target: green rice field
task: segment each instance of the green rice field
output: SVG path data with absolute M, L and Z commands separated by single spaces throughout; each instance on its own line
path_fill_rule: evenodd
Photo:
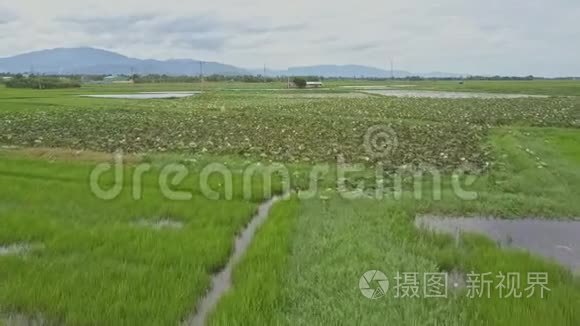
M 505 219 L 580 220 L 580 81 L 559 81 L 377 82 L 346 80 L 329 82 L 322 89 L 304 90 L 286 89 L 283 83 L 224 83 L 87 85 L 75 90 L 31 90 L 0 88 L 0 325 L 189 325 L 215 284 L 211 279 L 227 266 L 237 247 L 237 236 L 243 233 L 268 198 L 280 196 L 233 267 L 230 283 L 203 320 L 212 325 L 580 325 L 580 270 L 572 270 L 551 259 L 513 247 L 506 248 L 478 233 L 442 234 L 415 227 L 416 215 L 491 217 Z M 550 277 L 545 295 L 499 298 L 495 289 L 490 296 L 469 297 L 470 287 L 464 284 L 469 273 L 520 273 L 544 273 Z M 396 297 L 395 277 L 399 273 L 442 273 L 457 279 L 443 298 L 414 297 Z M 368 87 L 396 89 L 404 89 L 542 95 L 546 97 L 460 99 L 395 97 L 366 93 Z M 79 95 L 201 90 L 200 94 L 185 98 L 141 100 L 86 98 Z M 371 300 L 361 293 L 361 275 L 375 269 L 385 274 L 391 283 L 387 293 Z M 523 276 L 521 289 L 534 285 Z M 377 289 L 383 286 L 374 279 L 370 287 Z M 375 140 L 372 130 L 381 132 Z

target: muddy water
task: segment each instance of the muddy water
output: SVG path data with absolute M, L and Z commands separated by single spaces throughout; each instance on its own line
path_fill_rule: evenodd
M 416 218 L 415 224 L 419 227 L 456 235 L 460 232 L 468 232 L 484 234 L 496 241 L 502 246 L 519 248 L 552 259 L 569 268 L 575 273 L 580 272 L 580 220 L 551 220 L 529 219 L 507 220 L 484 218 L 445 218 L 430 216 L 422 216 Z
M 211 285 L 211 289 L 202 300 L 196 309 L 195 314 L 190 317 L 183 325 L 204 325 L 208 315 L 215 307 L 221 297 L 231 288 L 232 284 L 231 278 L 233 269 L 243 255 L 247 250 L 258 228 L 265 222 L 274 203 L 279 200 L 279 196 L 274 198 L 260 205 L 257 213 L 235 241 L 234 251 L 227 264 L 224 269 L 212 277 Z
M 15 244 L 5 245 L 1 245 L 0 248 L 0 256 L 2 256 L 23 255 L 35 250 L 41 249 L 44 247 L 40 244 L 17 243 Z
M 522 98 L 533 97 L 544 98 L 547 96 L 536 95 L 514 94 L 487 93 L 465 92 L 453 92 L 439 91 L 417 90 L 389 89 L 391 90 L 365 90 L 366 93 L 382 95 L 386 96 L 403 97 L 430 98 L 464 99 L 473 98 L 491 99 L 506 98 Z
M 173 220 L 169 219 L 161 219 L 156 221 L 152 221 L 143 219 L 133 223 L 135 226 L 146 227 L 151 228 L 156 230 L 173 229 L 179 229 L 183 228 L 183 223 L 180 221 Z
M 0 315 L 0 325 L 13 326 L 40 326 L 49 325 L 49 323 L 45 321 L 44 317 L 41 315 L 33 316 L 29 316 L 21 314 L 10 314 L 6 316 Z

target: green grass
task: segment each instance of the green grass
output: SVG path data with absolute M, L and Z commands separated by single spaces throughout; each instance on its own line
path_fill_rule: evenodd
M 3 156 L 0 163 L 0 245 L 29 244 L 40 246 L 24 256 L 0 256 L 0 311 L 10 314 L 19 313 L 28 316 L 39 314 L 52 323 L 77 325 L 130 324 L 156 325 L 173 324 L 189 314 L 209 284 L 210 275 L 224 265 L 231 251 L 234 236 L 249 220 L 256 208 L 256 204 L 242 200 L 214 201 L 195 194 L 191 200 L 179 202 L 163 199 L 156 186 L 146 180 L 141 201 L 132 200 L 128 186 L 116 200 L 104 201 L 95 197 L 89 190 L 86 170 L 94 164 L 52 162 L 20 159 Z M 144 221 L 156 222 L 161 219 L 168 219 L 181 222 L 184 228 L 158 230 L 138 223 Z
M 524 253 L 499 250 L 493 243 L 473 235 L 464 236 L 458 248 L 450 238 L 416 231 L 411 218 L 418 213 L 449 215 L 487 215 L 509 218 L 529 216 L 551 218 L 580 216 L 580 129 L 580 101 L 575 98 L 464 100 L 387 98 L 378 96 L 349 98 L 348 81 L 329 82 L 326 90 L 264 90 L 284 85 L 223 83 L 132 85 L 90 85 L 77 90 L 0 90 L 0 146 L 21 146 L 17 149 L 0 149 L 0 245 L 30 244 L 34 250 L 23 256 L 0 256 L 0 325 L 4 314 L 39 315 L 54 324 L 77 325 L 129 324 L 160 325 L 175 324 L 190 314 L 209 285 L 210 276 L 227 262 L 235 236 L 249 220 L 258 205 L 266 196 L 261 192 L 263 180 L 252 178 L 250 198 L 243 195 L 243 169 L 260 160 L 260 171 L 266 171 L 272 162 L 286 163 L 294 189 L 308 189 L 310 168 L 317 163 L 329 163 L 330 173 L 320 178 L 320 193 L 310 200 L 291 199 L 277 204 L 234 273 L 234 286 L 210 317 L 211 324 L 228 325 L 314 324 L 579 325 L 580 286 L 570 273 L 560 267 Z M 407 271 L 549 271 L 552 291 L 547 300 L 468 300 L 460 295 L 444 300 L 366 300 L 360 293 L 357 282 L 364 271 L 377 268 L 389 274 Z M 416 88 L 558 95 L 576 95 L 577 81 L 487 82 L 468 82 L 462 86 L 452 82 L 414 82 Z M 122 194 L 112 201 L 97 200 L 90 191 L 88 176 L 96 164 L 112 160 L 108 153 L 120 148 L 127 152 Z M 336 158 L 340 153 L 350 163 L 363 162 L 364 170 L 348 175 L 347 186 L 352 190 L 358 181 L 366 182 L 365 194 L 373 193 L 377 176 L 372 164 L 383 162 L 387 196 L 384 200 L 346 200 L 336 196 Z M 401 199 L 393 198 L 392 172 L 402 165 L 416 166 L 422 162 L 438 168 L 442 174 L 441 200 L 435 199 L 429 175 L 419 184 L 423 196 L 414 199 L 412 179 L 405 177 Z M 78 98 L 78 94 L 174 90 L 194 90 L 203 87 L 206 93 L 184 100 L 113 100 Z M 397 136 L 397 146 L 386 160 L 371 158 L 362 145 L 367 128 L 377 125 L 391 125 Z M 181 163 L 189 169 L 189 176 L 171 189 L 190 192 L 191 201 L 164 200 L 157 181 L 162 169 L 169 163 Z M 200 171 L 210 163 L 221 163 L 233 172 L 233 199 L 224 201 L 225 188 L 219 176 L 210 177 L 210 186 L 219 191 L 220 201 L 206 199 L 200 187 Z M 451 173 L 466 162 L 480 172 L 475 182 L 465 189 L 478 193 L 476 200 L 461 200 L 452 189 Z M 143 176 L 143 200 L 131 199 L 131 177 L 139 163 L 150 163 L 153 169 Z M 183 223 L 183 228 L 158 230 L 137 224 L 142 220 L 156 221 L 163 217 Z M 273 193 L 283 192 L 280 175 L 274 175 Z M 100 185 L 113 185 L 113 174 L 105 174 Z M 362 85 L 380 82 L 355 82 Z
M 275 325 L 281 323 L 280 314 L 275 310 L 280 307 L 284 307 L 287 303 L 281 301 L 280 293 L 284 291 L 287 285 L 283 276 L 288 265 L 288 254 L 291 248 L 291 238 L 298 214 L 298 202 L 295 197 L 289 200 L 277 203 L 270 213 L 269 220 L 259 231 L 256 236 L 259 241 L 254 241 L 251 250 L 246 254 L 242 263 L 238 265 L 233 276 L 234 287 L 233 291 L 228 293 L 219 303 L 217 313 L 211 316 L 210 324 L 231 325 Z
M 420 188 L 424 193 L 418 201 L 410 194 L 403 198 L 402 203 L 424 213 L 434 213 L 442 215 L 493 216 L 507 218 L 530 217 L 551 218 L 580 217 L 580 204 L 574 199 L 579 197 L 580 179 L 577 148 L 580 144 L 580 130 L 557 128 L 522 128 L 506 127 L 491 130 L 488 148 L 492 150 L 489 170 L 478 175 L 474 183 L 470 185 L 462 183 L 464 190 L 477 193 L 477 200 L 463 200 L 455 194 L 449 178 L 442 178 L 441 196 L 442 200 L 435 200 L 432 191 L 433 178 L 427 176 Z
M 580 282 L 563 268 L 521 252 L 500 250 L 490 241 L 471 235 L 465 236 L 458 248 L 451 238 L 418 231 L 413 224 L 413 211 L 402 210 L 396 202 L 365 200 L 348 201 L 334 196 L 329 201 L 313 200 L 300 202 L 297 219 L 288 207 L 292 203 L 286 203 L 266 224 L 236 272 L 234 289 L 221 303 L 211 319 L 213 325 L 227 325 L 230 320 L 240 325 L 252 325 L 258 323 L 289 325 L 331 324 L 464 325 L 574 325 L 580 322 L 580 311 L 576 308 L 580 298 Z M 551 291 L 545 300 L 538 297 L 527 299 L 500 299 L 497 293 L 491 298 L 468 299 L 465 291 L 450 295 L 448 299 L 410 299 L 394 298 L 394 292 L 388 292 L 386 297 L 375 301 L 364 298 L 358 288 L 358 281 L 364 272 L 377 269 L 383 271 L 390 278 L 392 291 L 396 272 L 433 272 L 457 270 L 466 273 L 473 271 L 481 273 L 516 272 L 524 273 L 541 271 L 548 272 Z M 281 237 L 280 244 L 273 240 Z
M 578 168 L 579 160 L 580 131 L 576 129 L 532 128 L 512 129 L 499 129 L 492 137 L 498 149 L 497 172 L 493 174 L 493 181 L 496 185 L 495 191 L 507 195 L 505 196 L 523 194 L 530 196 L 529 200 L 556 207 L 554 211 L 558 211 L 562 215 L 580 216 L 580 207 L 575 199 L 580 195 L 580 172 Z M 554 215 L 556 212 L 548 210 L 545 216 Z M 534 215 L 541 215 L 541 211 Z
M 544 80 L 522 81 L 475 81 L 467 80 L 462 84 L 457 81 L 390 81 L 360 81 L 344 80 L 346 81 L 328 82 L 327 85 L 332 87 L 349 86 L 381 86 L 404 85 L 412 85 L 412 87 L 406 87 L 402 89 L 419 89 L 430 90 L 453 91 L 480 92 L 503 93 L 558 96 L 580 96 L 580 81 L 576 80 Z

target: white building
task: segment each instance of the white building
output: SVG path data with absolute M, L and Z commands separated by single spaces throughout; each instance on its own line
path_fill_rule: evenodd
M 306 87 L 309 88 L 318 88 L 323 87 L 323 83 L 318 81 L 309 81 L 306 83 Z

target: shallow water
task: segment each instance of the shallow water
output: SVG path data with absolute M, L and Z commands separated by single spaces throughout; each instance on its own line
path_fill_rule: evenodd
M 18 313 L 13 313 L 5 316 L 0 315 L 0 325 L 13 326 L 39 326 L 48 325 L 49 323 L 45 321 L 44 317 L 39 314 L 34 316 L 30 316 Z
M 459 218 L 427 216 L 416 217 L 415 224 L 419 227 L 455 235 L 460 232 L 481 233 L 496 241 L 502 246 L 523 249 L 550 259 L 554 260 L 576 272 L 580 272 L 580 220 L 551 220 L 529 219 L 507 220 L 484 218 Z
M 183 223 L 180 221 L 173 220 L 169 219 L 162 219 L 155 221 L 142 219 L 134 223 L 136 226 L 145 227 L 151 228 L 156 230 L 171 229 L 179 229 L 183 228 Z
M 394 89 L 385 89 L 383 90 L 365 90 L 366 93 L 397 97 L 405 97 L 428 98 L 436 98 L 459 99 L 480 98 L 484 99 L 513 98 L 529 98 L 527 97 L 545 98 L 546 96 L 537 95 L 515 94 L 486 93 L 466 92 L 450 92 L 440 91 L 418 90 Z
M 85 95 L 81 95 L 81 97 L 100 98 L 123 99 L 164 99 L 181 98 L 190 97 L 199 94 L 199 92 L 183 91 L 175 91 L 173 92 L 145 92 L 134 94 L 107 94 Z
M 359 89 L 385 89 L 389 87 L 390 86 L 372 85 L 349 85 L 345 86 L 339 86 L 340 88 Z
M 37 249 L 41 247 L 38 245 L 33 245 L 25 243 L 15 243 L 17 244 L 13 244 L 0 246 L 0 256 L 18 255 L 22 255 L 27 253 L 35 249 Z
M 258 228 L 265 222 L 274 203 L 279 200 L 279 197 L 275 197 L 270 200 L 261 204 L 256 215 L 252 219 L 251 221 L 236 239 L 233 253 L 224 269 L 212 277 L 210 291 L 204 297 L 198 306 L 194 315 L 184 322 L 184 325 L 204 325 L 208 315 L 215 307 L 222 296 L 231 288 L 232 284 L 231 278 L 233 269 L 248 248 Z

